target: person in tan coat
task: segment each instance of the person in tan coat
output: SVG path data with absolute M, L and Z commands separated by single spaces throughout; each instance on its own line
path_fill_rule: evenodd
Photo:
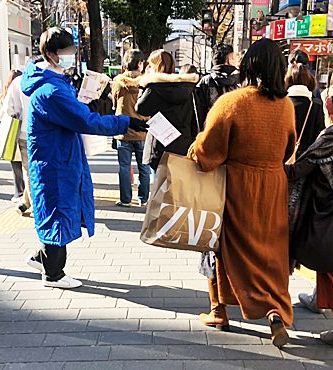
M 145 206 L 149 197 L 150 177 L 150 166 L 142 163 L 144 146 L 146 136 L 146 132 L 139 132 L 129 129 L 127 134 L 116 136 L 119 167 L 120 200 L 116 205 L 126 207 L 131 206 L 132 199 L 131 176 L 131 165 L 132 155 L 134 152 L 139 172 L 138 197 L 139 206 Z M 139 78 L 142 73 L 144 65 L 144 55 L 140 50 L 132 49 L 126 52 L 124 56 L 123 65 L 125 72 L 114 79 L 112 87 L 112 97 L 116 115 L 126 115 L 137 119 L 146 121 L 149 118 L 139 115 L 135 110 L 135 106 L 137 102 L 139 91 Z
M 285 328 L 293 323 L 293 313 L 290 296 L 288 292 L 289 272 L 288 239 L 288 184 L 283 165 L 288 158 L 292 155 L 295 143 L 295 117 L 293 104 L 287 96 L 284 83 L 285 65 L 283 56 L 279 48 L 272 40 L 264 39 L 253 44 L 245 55 L 241 64 L 241 81 L 245 87 L 226 94 L 218 99 L 208 114 L 204 131 L 198 135 L 189 152 L 189 157 L 199 163 L 203 171 L 209 171 L 223 164 L 227 166 L 227 188 L 223 231 L 221 237 L 221 249 L 216 258 L 217 283 L 209 286 L 209 292 L 212 303 L 212 310 L 207 317 L 206 324 L 228 330 L 228 320 L 225 309 L 225 305 L 240 305 L 244 319 L 259 319 L 267 316 L 271 327 L 273 345 L 280 347 L 287 343 L 289 337 Z

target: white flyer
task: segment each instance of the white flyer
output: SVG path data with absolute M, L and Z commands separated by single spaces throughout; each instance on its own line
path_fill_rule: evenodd
M 161 112 L 156 113 L 147 123 L 149 125 L 148 132 L 155 137 L 158 141 L 162 143 L 162 145 L 166 147 L 179 137 L 181 134 L 171 123 Z
M 106 86 L 111 80 L 107 75 L 103 74 L 93 71 L 87 70 L 84 77 L 78 96 L 78 100 L 86 104 L 90 103 L 92 100 L 99 99 Z

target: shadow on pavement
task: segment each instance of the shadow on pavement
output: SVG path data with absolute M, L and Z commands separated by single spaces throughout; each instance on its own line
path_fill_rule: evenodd
M 155 359 L 157 368 L 163 364 L 163 360 L 195 361 L 202 361 L 203 368 L 210 369 L 224 368 L 236 370 L 245 368 L 250 369 L 294 369 L 303 368 L 300 362 L 311 367 L 311 362 L 317 359 L 321 363 L 312 368 L 331 368 L 329 359 L 333 359 L 333 348 L 302 338 L 293 338 L 290 343 L 281 350 L 270 345 L 270 335 L 260 330 L 251 330 L 240 327 L 238 322 L 231 326 L 231 332 L 222 332 L 204 327 L 192 330 L 186 329 L 177 329 L 167 326 L 178 320 L 159 320 L 159 324 L 151 320 L 147 320 L 139 326 L 138 320 L 122 319 L 100 319 L 88 320 L 55 318 L 45 310 L 37 311 L 20 318 L 13 316 L 13 320 L 4 319 L 7 311 L 10 307 L 4 308 L 4 302 L 0 302 L 0 330 L 5 339 L 8 333 L 25 333 L 24 341 L 29 341 L 29 334 L 36 340 L 38 335 L 44 336 L 41 345 L 44 349 L 37 361 L 30 358 L 28 362 L 50 363 L 57 361 L 64 363 L 71 361 L 81 361 L 84 369 L 97 368 L 99 361 L 94 359 L 93 352 L 108 346 L 112 348 L 105 360 L 137 361 L 138 365 L 148 359 L 151 365 Z M 159 309 L 173 309 L 148 300 L 158 291 L 163 294 L 176 293 L 183 297 L 190 293 L 196 295 L 196 290 L 167 287 L 156 285 L 144 287 L 129 284 L 111 283 L 87 280 L 82 280 L 84 285 L 75 292 L 95 294 L 125 299 Z M 0 363 L 22 363 L 27 361 L 21 359 L 18 347 L 14 348 L 11 343 L 0 343 Z M 0 269 L 0 274 L 5 275 L 40 280 L 40 274 L 10 269 Z M 173 308 L 178 312 L 193 312 L 192 308 Z M 79 350 L 82 358 L 78 359 L 75 350 Z M 23 312 L 28 310 L 13 310 L 9 312 Z M 295 367 L 295 361 L 301 366 Z
M 136 220 L 127 220 L 117 219 L 113 218 L 113 219 L 96 218 L 94 223 L 100 223 L 105 225 L 109 230 L 116 231 L 125 231 L 136 232 L 140 232 L 142 227 L 142 221 Z
M 13 195 L 0 193 L 0 200 L 4 200 L 9 201 L 12 199 Z

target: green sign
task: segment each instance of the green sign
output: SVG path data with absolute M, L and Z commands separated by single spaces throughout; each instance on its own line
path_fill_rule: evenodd
M 310 16 L 303 16 L 303 20 L 301 20 L 297 21 L 297 37 L 304 37 L 309 36 L 310 32 Z

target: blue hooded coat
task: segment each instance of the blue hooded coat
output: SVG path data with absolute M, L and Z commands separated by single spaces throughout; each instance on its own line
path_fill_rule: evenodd
M 80 237 L 82 226 L 86 227 L 90 237 L 94 234 L 94 210 L 93 187 L 89 168 L 80 134 L 87 134 L 111 136 L 127 133 L 130 118 L 123 116 L 104 116 L 90 112 L 88 107 L 77 100 L 76 95 L 66 76 L 47 69 L 42 69 L 35 64 L 31 63 L 27 67 L 22 77 L 21 87 L 24 94 L 30 97 L 30 103 L 28 115 L 27 141 L 30 183 L 34 211 L 35 225 L 40 242 L 51 245 L 63 246 Z

